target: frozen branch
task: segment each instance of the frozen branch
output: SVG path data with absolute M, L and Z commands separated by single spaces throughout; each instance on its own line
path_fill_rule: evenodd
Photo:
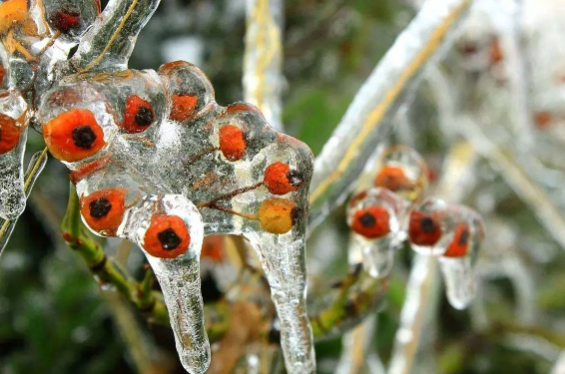
M 284 79 L 282 74 L 283 54 L 282 40 L 283 10 L 283 0 L 247 0 L 247 25 L 243 83 L 245 94 L 245 100 L 257 106 L 263 113 L 270 124 L 277 130 L 283 130 L 281 116 L 281 92 Z
M 353 182 L 361 172 L 363 166 L 381 138 L 386 128 L 383 124 L 391 118 L 398 107 L 404 92 L 415 85 L 423 69 L 446 39 L 450 31 L 471 4 L 472 0 L 429 0 L 408 27 L 403 31 L 394 44 L 377 66 L 356 96 L 337 128 L 317 159 L 311 190 L 311 222 L 315 224 L 320 222 L 330 210 L 341 202 Z
M 81 73 L 92 71 L 117 71 L 126 69 L 128 61 L 135 45 L 138 35 L 158 7 L 160 0 L 111 0 L 93 26 L 82 39 L 76 53 L 69 62 Z

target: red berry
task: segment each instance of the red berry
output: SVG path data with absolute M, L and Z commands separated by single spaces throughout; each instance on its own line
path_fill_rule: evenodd
M 189 120 L 193 117 L 196 107 L 198 97 L 194 95 L 184 95 L 174 94 L 172 98 L 172 107 L 170 115 L 170 119 L 179 122 L 183 122 Z
M 0 114 L 0 155 L 8 152 L 14 149 L 18 144 L 20 140 L 21 136 L 21 128 L 17 125 L 17 121 L 12 118 L 2 114 Z
M 124 120 L 121 126 L 129 133 L 139 133 L 145 131 L 155 120 L 155 114 L 152 105 L 148 102 L 136 95 L 131 95 L 126 102 Z
M 281 162 L 276 162 L 266 167 L 264 178 L 264 184 L 271 193 L 277 195 L 283 195 L 296 190 L 303 184 L 303 179 L 301 174 L 297 171 L 290 169 L 289 165 Z
M 71 11 L 63 10 L 58 10 L 51 15 L 49 19 L 54 28 L 64 34 L 68 34 L 71 30 L 80 26 L 80 13 Z
M 365 237 L 372 239 L 383 237 L 390 233 L 389 221 L 390 217 L 388 211 L 384 208 L 380 206 L 373 206 L 357 211 L 354 215 L 351 225 L 353 231 Z
M 382 168 L 378 174 L 375 179 L 375 186 L 380 187 L 386 188 L 394 192 L 398 191 L 407 190 L 413 187 L 413 184 L 411 180 L 407 178 L 402 168 L 398 167 L 391 166 Z
M 219 134 L 219 139 L 220 149 L 223 154 L 228 160 L 232 161 L 236 161 L 242 159 L 246 153 L 247 145 L 245 134 L 239 127 L 232 125 L 225 125 L 220 129 Z
M 188 250 L 191 240 L 189 232 L 184 220 L 177 216 L 173 215 L 155 215 L 152 219 L 149 227 L 144 236 L 144 248 L 151 256 L 162 258 L 175 258 L 183 254 Z
M 54 157 L 62 161 L 73 162 L 79 161 L 95 154 L 105 146 L 104 135 L 103 129 L 97 122 L 92 112 L 85 109 L 73 109 L 61 114 L 43 126 L 43 133 L 47 146 Z
M 81 197 L 80 208 L 82 214 L 86 222 L 91 229 L 107 236 L 115 236 L 116 232 L 122 221 L 125 211 L 125 202 L 127 191 L 125 188 L 111 188 L 95 192 L 85 197 Z
M 446 257 L 463 257 L 467 254 L 469 243 L 469 238 L 470 234 L 467 225 L 461 224 L 457 226 L 453 241 L 449 245 L 444 255 Z
M 425 213 L 415 210 L 410 214 L 409 229 L 409 236 L 410 240 L 413 244 L 425 246 L 434 246 L 439 240 L 441 238 L 442 232 L 440 224 L 434 215 Z

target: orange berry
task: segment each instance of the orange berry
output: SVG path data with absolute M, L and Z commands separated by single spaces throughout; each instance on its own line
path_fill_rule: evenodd
M 418 245 L 433 246 L 438 242 L 442 234 L 441 225 L 433 215 L 414 210 L 411 214 L 409 222 L 409 238 L 412 243 Z
M 123 188 L 111 188 L 92 193 L 90 195 L 81 197 L 80 206 L 81 213 L 89 227 L 95 231 L 107 236 L 115 236 L 116 232 L 122 221 L 125 211 L 125 202 L 127 193 L 127 189 Z
M 544 130 L 550 127 L 551 124 L 553 120 L 552 114 L 546 111 L 542 111 L 534 114 L 534 121 L 536 125 L 540 130 Z
M 235 161 L 239 160 L 244 157 L 246 152 L 247 144 L 245 133 L 238 127 L 233 125 L 226 125 L 219 129 L 219 137 L 220 149 L 225 157 L 230 161 Z
M 490 46 L 490 61 L 492 65 L 497 64 L 503 61 L 504 59 L 504 55 L 500 40 L 498 38 L 494 38 L 491 43 Z
M 16 25 L 22 23 L 26 19 L 27 15 L 28 6 L 27 5 L 27 0 L 9 0 L 0 4 L 0 34 L 3 34 Z
M 390 166 L 382 168 L 375 178 L 375 186 L 380 187 L 386 188 L 394 192 L 399 191 L 411 189 L 414 186 L 411 180 L 407 178 L 403 170 L 399 167 Z
M 382 237 L 390 233 L 389 221 L 390 217 L 388 211 L 384 208 L 380 206 L 373 206 L 357 211 L 354 215 L 351 227 L 353 231 L 367 238 L 374 239 Z
M 289 165 L 281 162 L 276 162 L 266 167 L 264 178 L 264 184 L 271 193 L 277 195 L 283 195 L 296 190 L 303 184 L 303 180 L 302 176 L 298 171 L 290 169 Z
M 17 125 L 17 121 L 12 118 L 2 114 L 0 114 L 0 154 L 4 154 L 14 149 L 18 144 L 20 140 L 21 136 L 21 128 Z
M 300 211 L 296 204 L 290 200 L 273 198 L 274 199 L 269 199 L 262 202 L 259 209 L 259 218 L 261 226 L 267 232 L 274 234 L 284 234 L 291 230 L 296 222 L 300 215 Z
M 5 69 L 3 65 L 0 65 L 0 87 L 3 84 L 5 75 Z
M 73 109 L 58 116 L 43 126 L 43 133 L 46 143 L 54 157 L 62 161 L 73 162 L 79 161 L 95 154 L 105 146 L 104 133 L 102 127 L 97 123 L 93 113 L 85 109 Z
M 124 120 L 121 125 L 127 133 L 139 133 L 145 131 L 155 120 L 155 114 L 152 105 L 148 102 L 136 95 L 132 95 L 126 100 L 125 109 Z
M 469 238 L 470 234 L 467 225 L 461 224 L 457 226 L 453 241 L 449 245 L 444 255 L 446 257 L 463 257 L 467 254 L 469 242 Z
M 170 119 L 179 122 L 183 122 L 189 120 L 193 117 L 196 107 L 198 97 L 194 95 L 184 95 L 174 94 L 172 98 L 172 107 L 170 115 Z
M 189 232 L 184 220 L 177 216 L 173 215 L 157 215 L 153 216 L 149 227 L 144 236 L 144 248 L 151 256 L 162 258 L 175 258 L 183 254 L 188 250 L 191 240 Z

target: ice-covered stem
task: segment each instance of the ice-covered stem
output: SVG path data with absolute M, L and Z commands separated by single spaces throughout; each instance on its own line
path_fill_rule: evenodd
M 464 118 L 463 117 L 465 133 L 473 144 L 480 155 L 498 165 L 497 170 L 515 192 L 530 208 L 535 214 L 540 222 L 561 246 L 565 250 L 565 218 L 552 202 L 546 192 L 528 173 L 521 164 L 517 162 L 515 158 L 510 151 L 494 143 L 482 130 L 472 118 L 469 116 Z
M 284 0 L 247 0 L 247 26 L 245 42 L 245 56 L 243 81 L 245 100 L 257 106 L 262 112 L 269 123 L 277 130 L 283 130 L 281 116 L 281 93 L 283 81 L 282 68 L 283 63 L 282 28 L 284 12 L 283 7 Z
M 565 351 L 563 351 L 560 355 L 551 372 L 551 374 L 564 374 L 565 372 Z
M 339 283 L 337 289 L 333 290 L 330 300 L 327 306 L 310 317 L 314 338 L 318 341 L 333 338 L 341 335 L 358 324 L 366 317 L 377 309 L 379 304 L 384 300 L 384 296 L 388 288 L 388 278 L 377 279 L 373 277 L 358 266 L 346 276 L 344 280 Z
M 310 221 L 314 224 L 319 223 L 330 210 L 341 202 L 351 185 L 362 171 L 363 166 L 376 147 L 385 129 L 382 124 L 392 117 L 404 92 L 415 85 L 422 70 L 443 44 L 452 28 L 462 16 L 473 0 L 429 0 L 424 5 L 416 17 L 400 35 L 360 90 L 328 142 L 317 159 L 311 189 L 311 212 Z
M 367 365 L 367 359 L 366 355 L 371 348 L 372 339 L 374 335 L 376 326 L 376 318 L 367 318 L 364 322 L 348 333 L 343 337 L 342 342 L 343 348 L 339 363 L 336 369 L 336 374 L 357 374 L 362 372 L 362 369 Z
M 48 157 L 46 148 L 42 152 L 38 152 L 32 156 L 27 170 L 24 176 L 24 191 L 27 200 L 35 183 L 40 174 L 43 170 L 47 162 Z M 15 227 L 18 219 L 7 220 L 0 219 L 0 256 L 2 255 L 3 251 L 6 246 Z
M 83 225 L 80 217 L 79 200 L 73 186 L 71 186 L 67 211 L 61 225 L 62 235 L 67 244 L 82 257 L 93 274 L 100 283 L 110 285 L 127 299 L 134 303 L 150 322 L 167 325 L 169 321 L 166 307 L 162 300 L 160 293 L 152 290 L 152 273 L 148 272 L 140 283 L 134 282 L 119 266 L 113 259 L 107 257 L 100 245 L 88 234 Z
M 77 51 L 70 61 L 79 73 L 90 71 L 116 71 L 125 70 L 134 47 L 139 33 L 152 16 L 161 0 L 111 0 L 93 26 L 81 40 Z
M 437 261 L 435 257 L 416 254 L 407 286 L 407 294 L 401 312 L 400 325 L 396 333 L 395 342 L 388 374 L 409 374 L 419 345 L 427 310 L 430 310 L 430 295 L 433 290 L 434 278 L 437 271 Z M 446 200 L 455 203 L 462 198 L 474 163 L 476 159 L 476 153 L 470 143 L 463 141 L 452 147 L 447 158 L 445 167 L 442 171 L 443 177 L 437 189 L 437 194 Z

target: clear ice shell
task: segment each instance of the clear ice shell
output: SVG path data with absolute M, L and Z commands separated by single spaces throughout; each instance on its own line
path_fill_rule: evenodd
M 349 258 L 351 264 L 361 263 L 365 271 L 375 278 L 381 278 L 387 276 L 392 267 L 395 251 L 399 248 L 400 244 L 405 238 L 402 221 L 404 220 L 406 205 L 402 199 L 391 191 L 381 188 L 372 188 L 359 194 L 349 202 L 347 212 L 348 223 L 351 228 L 355 217 L 355 213 L 371 207 L 380 207 L 385 209 L 388 213 L 388 223 L 389 233 L 384 236 L 376 238 L 369 238 L 353 231 L 351 240 Z
M 198 208 L 203 219 L 205 235 L 226 234 L 242 235 L 249 239 L 258 254 L 266 274 L 281 323 L 281 343 L 288 373 L 315 373 L 315 361 L 312 334 L 306 310 L 306 292 L 305 235 L 308 206 L 308 187 L 312 173 L 313 156 L 307 146 L 292 138 L 271 129 L 262 115 L 255 107 L 247 104 L 234 104 L 224 108 L 216 104 L 212 87 L 205 75 L 193 65 L 183 62 L 165 64 L 158 72 L 130 70 L 103 74 L 84 74 L 66 79 L 45 95 L 40 108 L 40 119 L 44 124 L 70 108 L 89 108 L 96 113 L 96 118 L 103 130 L 106 146 L 96 154 L 78 162 L 68 163 L 80 197 L 103 189 L 120 187 L 128 189 L 126 205 L 134 204 L 139 193 L 158 195 L 181 194 Z M 132 95 L 137 95 L 151 104 L 155 112 L 155 121 L 143 132 L 128 135 L 121 126 L 126 100 Z M 274 199 L 293 205 L 289 231 L 281 234 L 268 233 L 263 228 L 259 211 L 262 203 Z M 299 183 L 285 194 L 271 193 L 264 182 L 266 168 L 277 162 L 286 163 Z M 229 159 L 221 148 L 220 133 L 224 125 L 236 128 L 245 133 L 245 152 L 239 159 Z M 193 104 L 194 110 L 172 114 L 181 96 L 197 98 Z M 171 298 L 166 303 L 175 303 Z
M 209 367 L 211 355 L 210 348 L 204 324 L 203 299 L 201 293 L 200 268 L 200 253 L 204 234 L 201 216 L 195 206 L 182 195 L 167 195 L 161 198 L 157 196 L 146 196 L 134 207 L 129 210 L 120 229 L 118 235 L 130 239 L 144 249 L 144 237 L 154 214 L 161 214 L 174 215 L 182 218 L 189 230 L 190 236 L 190 244 L 189 249 L 185 254 L 173 259 L 164 259 L 155 257 L 145 252 L 147 258 L 154 271 L 162 290 L 169 313 L 172 328 L 174 332 L 177 350 L 184 368 L 192 374 L 204 373 Z
M 445 251 L 448 244 L 452 241 L 455 227 L 452 221 L 445 221 L 448 204 L 443 200 L 435 198 L 426 198 L 426 199 L 414 205 L 411 209 L 408 217 L 406 221 L 406 229 L 411 247 L 414 251 L 422 255 L 442 256 Z M 438 236 L 437 240 L 429 239 L 422 242 L 414 240 L 415 235 L 413 231 L 414 227 L 417 223 L 416 220 L 420 213 L 431 220 L 438 230 Z M 420 230 L 417 226 L 419 232 Z
M 375 186 L 389 189 L 408 201 L 414 201 L 423 197 L 427 190 L 428 184 L 428 169 L 426 164 L 420 154 L 413 149 L 405 145 L 395 145 L 385 150 L 378 162 L 376 175 L 374 181 Z

